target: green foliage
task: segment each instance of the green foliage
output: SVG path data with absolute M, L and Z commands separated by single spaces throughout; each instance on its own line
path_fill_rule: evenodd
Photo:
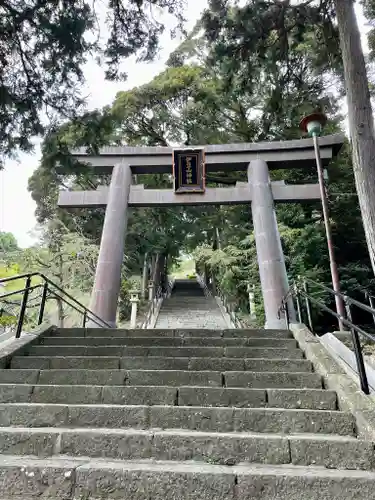
M 131 309 L 131 303 L 130 301 L 131 291 L 138 290 L 139 292 L 139 280 L 135 279 L 134 277 L 130 278 L 123 277 L 121 281 L 120 295 L 119 306 L 119 321 L 125 321 L 130 319 Z
M 74 118 L 82 107 L 83 101 L 80 89 L 83 82 L 83 65 L 91 54 L 98 54 L 98 62 L 104 61 L 106 65 L 106 75 L 109 80 L 127 76 L 119 72 L 119 64 L 125 58 L 134 55 L 141 61 L 150 61 L 157 54 L 159 37 L 164 30 L 164 25 L 154 18 L 153 7 L 175 16 L 177 26 L 182 24 L 183 0 L 109 0 L 106 9 L 108 36 L 101 45 L 104 30 L 101 26 L 100 11 L 103 7 L 98 1 L 89 2 L 82 0 L 5 0 L 0 3 L 0 89 L 0 158 L 12 154 L 18 149 L 29 151 L 32 147 L 32 137 L 45 133 L 44 117 L 46 109 L 54 121 L 62 116 Z
M 71 232 L 59 219 L 52 219 L 48 224 L 40 229 L 41 240 L 39 244 L 27 249 L 9 253 L 0 269 L 0 277 L 8 277 L 28 272 L 38 272 L 45 275 L 65 291 L 72 294 L 78 301 L 85 303 L 85 296 L 91 291 L 98 253 L 98 247 L 90 242 L 87 238 L 78 233 Z M 78 314 L 61 300 L 50 293 L 46 309 L 46 316 L 51 322 L 58 323 L 63 327 L 65 318 L 69 316 L 71 321 Z M 30 292 L 29 301 L 29 306 L 26 312 L 26 326 L 35 326 L 42 290 L 39 288 Z M 17 318 L 22 298 L 22 293 L 18 293 L 0 301 L 0 308 L 11 311 Z M 25 279 L 19 279 L 6 283 L 5 292 L 17 291 L 25 287 Z M 37 276 L 32 278 L 32 286 L 43 282 L 42 278 Z M 81 317 L 76 317 L 77 324 L 81 324 Z
M 63 288 L 67 290 L 72 289 L 83 291 L 89 291 L 92 286 L 98 252 L 98 247 L 90 242 L 88 239 L 78 233 L 71 232 L 59 219 L 53 219 L 41 230 L 41 244 L 35 246 L 24 250 L 20 253 L 18 262 L 20 266 L 21 270 L 37 271 L 47 275 L 50 279 Z
M 222 249 L 214 250 L 207 246 L 198 247 L 194 253 L 198 272 L 202 273 L 207 269 L 210 275 L 214 277 L 216 284 L 227 298 L 236 311 L 249 312 L 248 293 L 248 286 L 255 286 L 256 292 L 259 298 L 260 286 L 256 258 L 255 242 L 252 236 L 240 242 L 238 246 L 230 245 Z
M 133 145 L 164 146 L 172 144 L 207 144 L 282 140 L 300 137 L 298 126 L 301 116 L 313 109 L 322 109 L 329 115 L 326 134 L 340 131 L 339 99 L 342 88 L 342 67 L 337 32 L 331 2 L 278 2 L 267 0 L 250 0 L 240 5 L 230 1 L 212 0 L 202 19 L 169 59 L 167 68 L 147 84 L 119 93 L 111 106 L 77 117 L 52 130 L 44 140 L 42 161 L 30 180 L 29 188 L 36 203 L 39 222 L 60 219 L 68 231 L 78 232 L 89 244 L 98 245 L 103 219 L 103 210 L 73 210 L 71 215 L 56 208 L 58 189 L 93 189 L 109 182 L 108 176 L 97 176 L 92 169 L 73 160 L 68 153 L 71 148 L 84 147 L 94 154 L 104 145 Z M 206 266 L 215 277 L 219 286 L 240 312 L 248 313 L 248 285 L 254 286 L 259 319 L 262 315 L 261 293 L 250 207 L 246 206 L 142 208 L 130 211 L 126 247 L 126 269 L 123 274 L 121 297 L 121 318 L 127 318 L 130 312 L 128 294 L 131 287 L 130 276 L 140 274 L 145 254 L 167 254 L 170 267 L 177 261 L 180 255 L 194 253 L 200 273 Z M 333 237 L 343 290 L 360 295 L 359 287 L 373 287 L 365 239 L 355 191 L 349 144 L 346 144 L 339 156 L 329 167 L 328 190 Z M 309 204 L 278 204 L 276 209 L 287 269 L 290 279 L 303 275 L 330 285 L 330 274 L 321 204 L 316 202 Z M 295 170 L 272 171 L 271 178 L 291 184 L 318 181 L 314 167 Z M 207 186 L 233 185 L 238 181 L 247 181 L 246 172 L 207 173 Z M 136 175 L 133 181 L 148 188 L 172 188 L 172 179 L 170 174 Z M 334 85 L 338 95 L 333 95 L 328 88 Z
M 12 233 L 0 231 L 0 257 L 4 254 L 6 254 L 10 252 L 13 252 L 18 250 L 18 245 L 17 241 L 15 237 Z
M 3 328 L 12 327 L 16 325 L 17 323 L 17 319 L 16 317 L 5 312 L 6 313 L 3 312 L 0 316 L 0 327 Z M 2 312 L 1 309 L 0 312 Z
M 362 0 L 361 3 L 363 7 L 365 17 L 370 22 L 371 28 L 368 34 L 368 41 L 370 52 L 370 56 L 371 60 L 374 60 L 375 54 L 375 0 Z

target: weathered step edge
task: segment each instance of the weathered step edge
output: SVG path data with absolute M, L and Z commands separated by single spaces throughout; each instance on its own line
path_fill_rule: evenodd
M 153 405 L 165 405 L 215 407 L 268 407 L 293 409 L 337 410 L 336 392 L 322 389 L 259 389 L 243 388 L 180 386 L 176 387 L 168 386 L 149 386 L 61 385 L 0 384 L 0 403 L 27 403 L 78 404 Z
M 177 370 L 193 370 L 248 371 L 267 371 L 312 372 L 312 365 L 310 361 L 304 359 L 272 358 L 234 358 L 220 357 L 216 358 L 206 357 L 179 357 L 145 356 L 122 357 L 116 356 L 15 356 L 12 360 L 10 369 L 116 369 Z
M 333 468 L 373 470 L 374 466 L 374 447 L 372 443 L 358 440 L 354 438 L 328 435 L 289 435 L 250 433 L 223 433 L 175 430 L 91 429 L 78 428 L 74 429 L 54 428 L 25 428 L 10 427 L 0 429 L 0 454 L 36 456 L 44 458 L 61 455 L 105 458 L 127 460 L 150 459 L 172 461 L 186 461 L 191 460 L 214 464 L 233 465 L 245 462 L 249 463 L 311 465 Z
M 214 337 L 222 337 L 226 338 L 235 337 L 262 337 L 266 331 L 259 329 L 203 329 L 199 328 L 173 329 L 123 329 L 119 328 L 117 329 L 77 328 L 66 328 L 62 329 L 52 328 L 44 336 L 55 337 L 59 336 L 70 337 L 139 337 L 150 336 L 151 331 L 153 336 L 170 337 L 189 337 L 193 336 Z M 267 336 L 273 338 L 293 338 L 292 333 L 287 330 L 267 330 Z
M 116 369 L 112 370 L 96 369 L 77 369 L 73 370 L 59 369 L 40 370 L 36 369 L 9 369 L 0 371 L 0 382 L 13 384 L 72 385 L 139 385 L 180 386 L 178 385 L 209 387 L 225 387 L 278 388 L 322 388 L 322 377 L 318 374 L 310 372 L 276 372 L 228 371 L 196 370 L 144 370 L 138 369 L 130 370 Z
M 129 356 L 186 357 L 212 357 L 245 358 L 284 358 L 303 359 L 303 352 L 299 349 L 252 347 L 189 347 L 185 346 L 181 347 L 175 347 L 115 346 L 54 346 L 32 345 L 22 354 L 36 356 L 116 356 L 125 357 Z
M 269 408 L 223 408 L 178 406 L 86 405 L 70 405 L 27 403 L 0 404 L 0 427 L 20 426 L 25 427 L 58 427 L 123 428 L 146 429 L 150 428 L 171 429 L 184 429 L 201 431 L 230 432 L 280 433 L 289 434 L 303 433 L 332 434 L 352 436 L 356 436 L 356 429 L 355 420 L 352 414 L 336 411 Z
M 40 497 L 70 500 L 77 499 L 111 499 L 130 498 L 134 500 L 174 500 L 178 499 L 191 500 L 289 500 L 301 500 L 301 494 L 306 488 L 309 500 L 320 500 L 324 498 L 339 498 L 343 500 L 375 500 L 375 474 L 367 471 L 331 470 L 316 467 L 246 465 L 230 467 L 197 463 L 113 461 L 104 460 L 56 459 L 36 459 L 24 457 L 0 457 L 1 497 L 14 500 Z

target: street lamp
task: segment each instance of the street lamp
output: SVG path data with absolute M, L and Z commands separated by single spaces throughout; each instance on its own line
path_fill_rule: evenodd
M 336 293 L 335 298 L 336 310 L 340 317 L 345 317 L 345 308 L 344 303 L 340 295 L 340 285 L 338 271 L 334 253 L 331 227 L 329 219 L 329 211 L 327 195 L 325 185 L 319 146 L 319 137 L 323 128 L 327 121 L 326 117 L 323 113 L 315 112 L 303 118 L 300 123 L 300 129 L 313 138 L 320 193 L 322 203 L 323 213 L 329 256 L 331 274 L 333 289 Z M 341 319 L 338 320 L 340 330 L 344 329 Z

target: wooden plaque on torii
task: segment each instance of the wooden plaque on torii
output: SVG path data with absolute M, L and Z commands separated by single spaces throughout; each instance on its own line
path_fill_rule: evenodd
M 205 193 L 205 153 L 203 148 L 190 149 L 189 147 L 184 149 L 174 149 L 172 153 L 172 160 L 174 183 L 174 189 L 176 194 L 191 193 Z

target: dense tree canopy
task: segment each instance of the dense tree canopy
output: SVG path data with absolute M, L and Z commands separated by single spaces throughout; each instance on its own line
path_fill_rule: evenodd
M 106 66 L 106 75 L 110 80 L 124 77 L 120 69 L 120 61 L 134 54 L 138 60 L 146 61 L 153 58 L 158 49 L 159 36 L 164 30 L 164 25 L 157 20 L 159 12 L 167 12 L 175 16 L 176 24 L 181 23 L 184 0 L 110 0 L 106 8 L 99 1 L 71 0 L 5 0 L 0 3 L 0 158 L 13 153 L 17 149 L 30 150 L 32 136 L 43 135 L 46 115 L 53 119 L 63 116 L 73 118 L 82 106 L 81 85 L 83 81 L 83 65 L 91 55 L 96 55 Z M 107 31 L 107 37 L 102 35 Z
M 95 153 L 103 145 L 148 145 L 205 144 L 280 140 L 300 137 L 299 124 L 300 117 L 314 109 L 324 110 L 330 119 L 324 133 L 340 132 L 339 104 L 343 93 L 343 70 L 332 1 L 279 2 L 267 0 L 252 0 L 239 5 L 223 0 L 210 0 L 208 9 L 193 30 L 170 56 L 166 68 L 147 84 L 118 93 L 112 105 L 87 113 L 81 112 L 50 129 L 42 144 L 42 160 L 29 182 L 29 188 L 37 206 L 37 219 L 46 229 L 45 242 L 60 242 L 60 248 L 50 249 L 48 255 L 54 255 L 57 262 L 66 262 L 69 277 L 69 263 L 79 266 L 85 276 L 85 287 L 92 279 L 92 270 L 82 266 L 84 262 L 66 253 L 67 241 L 80 241 L 91 257 L 99 244 L 104 210 L 73 210 L 68 213 L 57 208 L 58 189 L 92 189 L 109 182 L 109 177 L 96 175 L 93 170 L 69 157 L 70 148 L 82 146 Z M 194 253 L 199 271 L 209 270 L 219 286 L 241 310 L 246 311 L 248 285 L 254 286 L 261 313 L 260 288 L 250 206 L 224 206 L 220 207 L 144 208 L 131 211 L 128 226 L 123 290 L 128 290 L 127 279 L 141 271 L 145 254 L 168 256 L 170 266 L 181 253 Z M 372 286 L 369 260 L 355 188 L 350 147 L 346 143 L 340 155 L 330 166 L 328 186 L 333 236 L 343 289 L 362 298 L 358 289 Z M 293 204 L 277 204 L 277 215 L 289 276 L 306 275 L 331 284 L 321 204 L 316 202 L 307 205 Z M 135 44 L 111 50 L 112 38 L 106 53 L 111 70 L 108 76 L 113 77 L 119 61 L 116 57 L 133 53 L 151 58 L 156 42 L 156 32 L 149 39 L 139 24 L 140 37 L 128 32 L 118 39 L 122 44 L 127 35 Z M 288 183 L 317 182 L 315 168 L 271 172 L 273 180 L 284 180 Z M 239 172 L 220 172 L 207 176 L 208 186 L 223 186 L 246 180 L 246 174 Z M 133 182 L 150 187 L 172 187 L 171 175 L 136 175 Z M 68 67 L 80 77 L 78 69 L 87 53 L 83 46 L 79 61 Z M 92 30 L 89 11 L 82 33 Z M 139 14 L 143 20 L 142 2 L 128 1 L 129 9 L 140 3 Z M 56 220 L 65 235 L 55 239 Z M 160 0 L 154 4 L 171 7 L 177 3 Z M 73 87 L 64 87 L 67 97 Z
M 0 231 L 0 254 L 4 254 L 9 252 L 13 252 L 18 250 L 18 245 L 17 241 L 15 237 L 12 233 Z

